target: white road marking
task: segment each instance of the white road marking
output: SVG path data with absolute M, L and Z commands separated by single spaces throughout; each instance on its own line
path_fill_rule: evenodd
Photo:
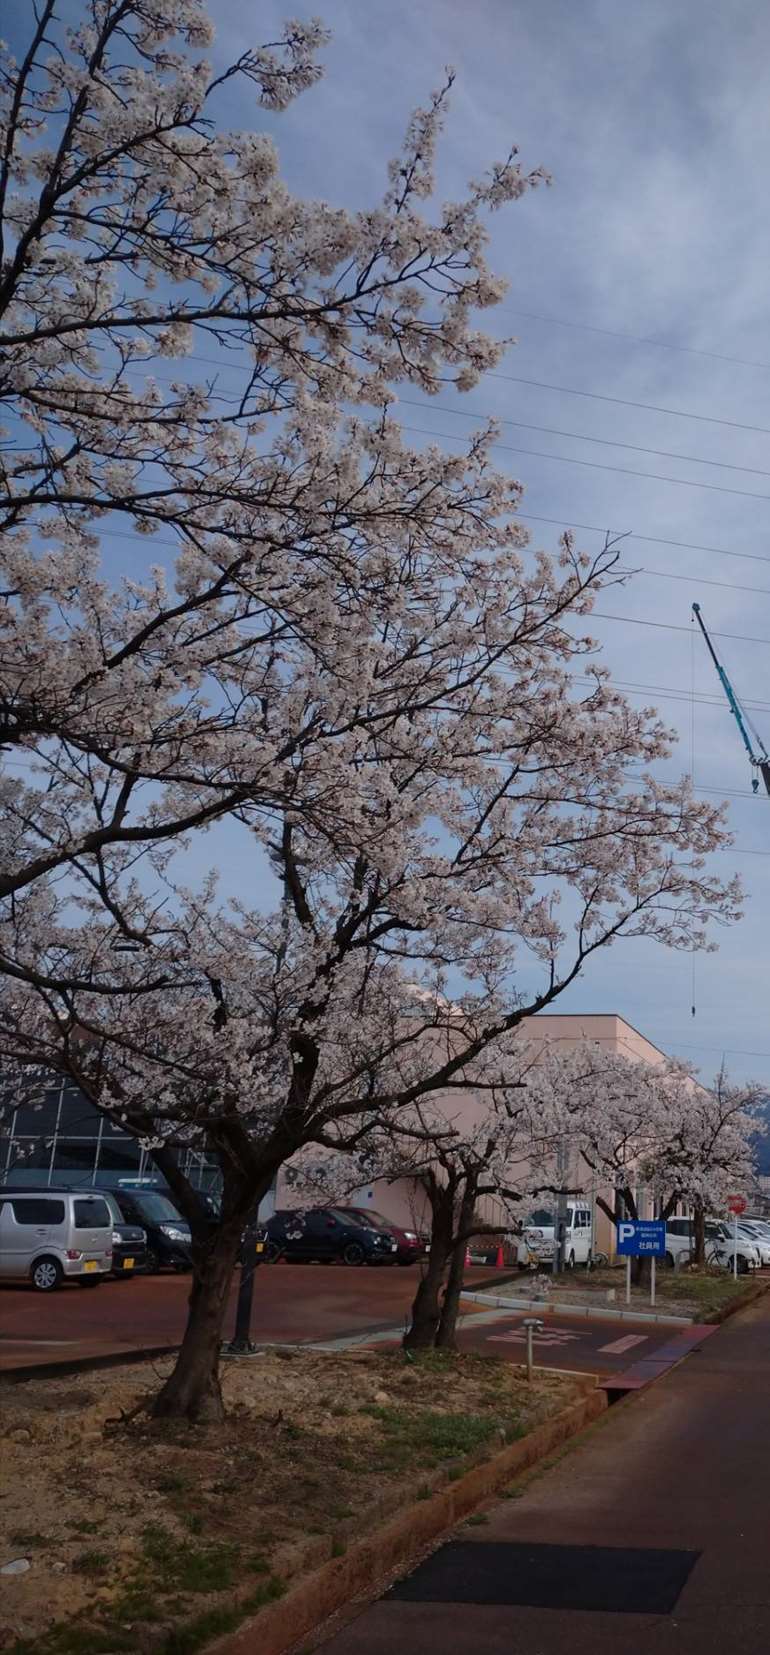
M 648 1336 L 642 1335 L 628 1335 L 619 1339 L 600 1348 L 600 1353 L 621 1354 L 642 1343 L 647 1342 Z
M 546 1331 L 535 1334 L 535 1351 L 544 1346 L 558 1346 L 584 1338 L 584 1334 L 563 1329 L 555 1328 L 550 1328 Z M 487 1342 L 507 1342 L 526 1343 L 526 1331 L 522 1328 L 516 1328 L 506 1333 L 488 1336 Z

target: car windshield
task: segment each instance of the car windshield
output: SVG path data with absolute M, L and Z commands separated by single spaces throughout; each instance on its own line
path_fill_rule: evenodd
M 389 1222 L 380 1214 L 369 1209 L 341 1209 L 342 1215 L 349 1221 L 353 1221 L 378 1230 L 385 1230 L 389 1229 Z
M 143 1215 L 151 1222 L 168 1222 L 185 1223 L 171 1201 L 164 1195 L 152 1192 L 138 1192 L 132 1192 L 132 1198 Z
M 549 1211 L 545 1209 L 537 1209 L 530 1214 L 525 1221 L 526 1226 L 546 1227 L 550 1227 L 554 1225 L 554 1215 Z
M 113 1220 L 116 1224 L 121 1224 L 125 1223 L 124 1216 L 114 1196 L 107 1192 L 103 1192 L 103 1198 L 106 1202 Z

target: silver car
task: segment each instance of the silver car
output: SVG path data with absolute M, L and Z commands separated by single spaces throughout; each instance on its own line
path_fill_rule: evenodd
M 108 1205 L 98 1192 L 71 1191 L 48 1187 L 37 1188 L 0 1188 L 0 1279 L 29 1281 L 40 1292 L 50 1292 L 59 1287 L 65 1278 L 73 1278 L 82 1286 L 96 1286 L 112 1269 L 113 1221 Z

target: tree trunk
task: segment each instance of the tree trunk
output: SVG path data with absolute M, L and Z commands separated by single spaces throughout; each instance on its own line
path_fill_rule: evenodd
M 472 1188 L 466 1185 L 461 1204 L 458 1228 L 458 1238 L 453 1249 L 448 1280 L 443 1299 L 435 1341 L 436 1347 L 445 1350 L 456 1351 L 456 1326 L 464 1278 L 465 1258 L 468 1241 L 468 1231 L 472 1224 L 475 1201 L 475 1183 Z
M 696 1264 L 701 1266 L 705 1264 L 705 1213 L 703 1203 L 696 1200 L 693 1213 L 693 1259 Z
M 153 1417 L 185 1419 L 199 1423 L 220 1422 L 225 1418 L 219 1376 L 219 1362 L 223 1322 L 233 1272 L 238 1253 L 243 1220 L 239 1217 L 229 1221 L 195 1247 L 196 1258 L 188 1307 L 188 1320 L 176 1365 L 152 1404 Z
M 431 1173 L 423 1182 L 430 1201 L 432 1217 L 431 1242 L 426 1269 L 419 1283 L 411 1311 L 411 1324 L 404 1336 L 403 1347 L 408 1350 L 430 1349 L 434 1346 L 441 1315 L 440 1292 L 452 1246 L 453 1224 L 454 1186 L 440 1186 L 435 1176 Z

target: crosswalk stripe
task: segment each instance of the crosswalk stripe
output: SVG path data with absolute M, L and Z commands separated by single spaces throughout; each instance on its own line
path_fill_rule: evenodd
M 600 1348 L 600 1353 L 617 1354 L 621 1354 L 646 1341 L 648 1336 L 642 1335 L 628 1335 L 618 1339 Z

